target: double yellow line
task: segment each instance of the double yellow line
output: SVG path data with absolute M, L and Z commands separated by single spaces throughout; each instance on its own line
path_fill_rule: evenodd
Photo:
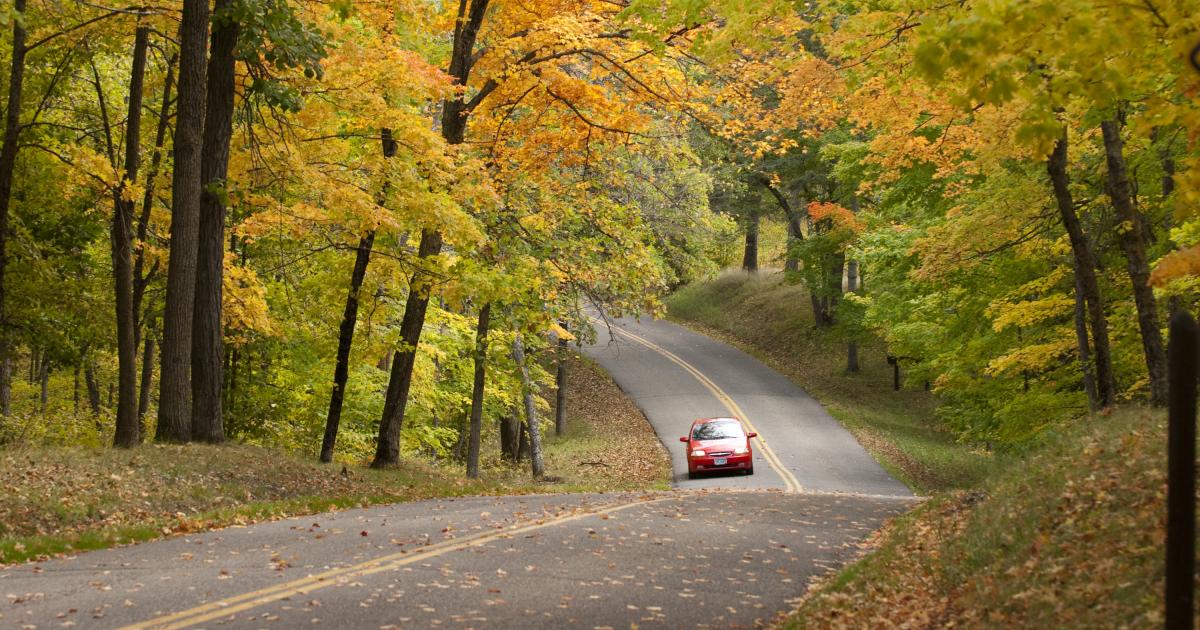
M 756 439 L 758 443 L 757 449 L 783 481 L 787 492 L 798 493 L 802 491 L 802 487 L 792 472 L 785 467 L 771 448 L 764 437 L 752 423 L 747 415 L 734 400 L 710 379 L 692 365 L 668 350 L 623 328 L 617 328 L 620 334 L 660 355 L 678 365 L 694 377 L 722 403 L 733 417 L 740 419 L 750 431 L 759 434 Z M 593 324 L 606 325 L 602 321 L 592 318 Z
M 122 630 L 168 630 L 188 627 L 292 597 L 303 596 L 323 588 L 423 561 L 454 551 L 469 549 L 503 538 L 508 538 L 528 532 L 593 516 L 612 514 L 635 506 L 651 504 L 672 497 L 661 497 L 654 499 L 642 499 L 523 525 L 516 525 L 500 530 L 481 534 L 464 539 L 433 544 L 407 552 L 398 552 L 348 567 L 337 568 L 291 581 L 208 603 L 189 609 L 126 626 Z

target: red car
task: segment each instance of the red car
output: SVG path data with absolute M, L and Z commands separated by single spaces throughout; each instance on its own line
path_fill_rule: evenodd
M 740 471 L 747 476 L 753 474 L 753 455 L 750 439 L 758 435 L 753 432 L 746 432 L 741 422 L 733 418 L 697 419 L 692 425 L 689 436 L 680 438 L 687 446 L 688 475 L 690 479 L 695 479 L 699 473 L 714 471 Z

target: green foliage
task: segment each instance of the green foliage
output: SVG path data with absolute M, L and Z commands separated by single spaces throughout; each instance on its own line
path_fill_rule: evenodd
M 1012 461 L 979 491 L 945 494 L 930 501 L 893 523 L 883 535 L 879 549 L 820 587 L 782 627 L 789 628 L 821 628 L 840 623 L 852 627 L 877 627 L 898 619 L 937 619 L 939 624 L 967 627 L 1152 627 L 1162 624 L 1162 543 L 1165 532 L 1165 424 L 1163 416 L 1133 407 L 1097 422 L 1087 421 L 1060 428 L 1044 437 L 1044 443 L 1019 460 Z

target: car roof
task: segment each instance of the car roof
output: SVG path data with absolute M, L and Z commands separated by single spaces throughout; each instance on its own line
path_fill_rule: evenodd
M 728 417 L 718 417 L 714 418 L 705 418 L 697 419 L 693 422 L 693 426 L 710 423 L 717 422 L 738 422 L 740 425 L 740 421 L 736 418 Z

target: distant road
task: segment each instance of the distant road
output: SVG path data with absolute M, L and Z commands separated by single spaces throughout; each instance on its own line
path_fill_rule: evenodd
M 643 411 L 672 455 L 676 486 L 687 489 L 713 487 L 743 489 L 774 488 L 795 492 L 832 492 L 911 497 L 911 490 L 885 472 L 855 439 L 820 404 L 784 376 L 736 348 L 666 321 L 617 320 L 612 330 L 599 325 L 597 344 L 584 349 L 586 354 L 599 362 Z M 755 444 L 755 473 L 752 477 L 728 476 L 688 480 L 684 445 L 677 438 L 686 434 L 694 418 L 736 416 L 751 425 L 761 436 Z
M 853 558 L 856 543 L 914 502 L 907 488 L 887 475 L 823 409 L 790 382 L 744 353 L 665 322 L 621 323 L 617 343 L 586 348 L 641 406 L 673 454 L 678 490 L 663 493 L 524 496 L 427 501 L 316 515 L 166 540 L 0 570 L 0 626 L 20 628 L 288 628 L 330 626 L 340 628 L 509 628 L 752 627 L 785 612 L 811 581 Z M 688 481 L 678 438 L 695 417 L 739 415 L 760 433 L 755 474 Z

